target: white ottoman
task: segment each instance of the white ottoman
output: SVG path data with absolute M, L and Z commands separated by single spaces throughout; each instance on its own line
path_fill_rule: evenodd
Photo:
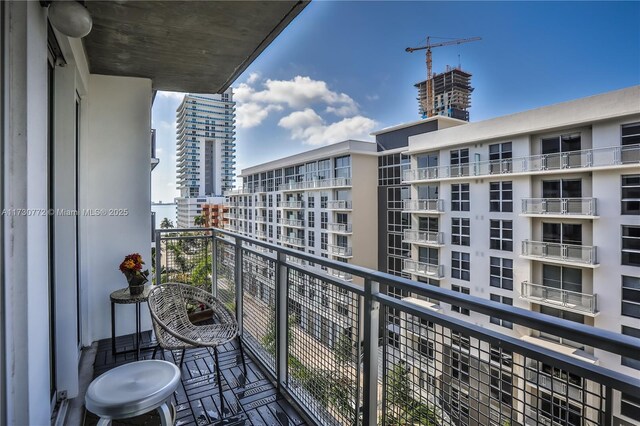
M 110 425 L 112 419 L 123 419 L 137 416 L 156 409 L 160 415 L 162 426 L 169 426 L 173 424 L 174 414 L 170 406 L 170 398 L 180 382 L 180 370 L 172 363 L 159 360 L 144 360 L 123 365 L 108 371 L 98 377 L 90 384 L 85 397 L 86 409 L 100 417 L 99 426 Z

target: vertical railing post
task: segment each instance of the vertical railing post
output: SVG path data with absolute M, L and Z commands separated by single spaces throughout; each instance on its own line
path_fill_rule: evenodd
M 235 279 L 235 294 L 236 316 L 239 328 L 239 334 L 242 335 L 243 331 L 243 285 L 242 268 L 243 264 L 242 257 L 243 253 L 242 248 L 242 240 L 235 238 L 235 271 L 234 275 Z
M 218 279 L 217 268 L 217 254 L 218 256 L 217 249 L 218 245 L 217 240 L 217 232 L 214 230 L 212 230 L 212 240 L 211 263 L 211 272 L 212 270 L 211 279 L 211 292 L 213 297 L 217 298 Z
M 277 253 L 276 274 L 276 319 L 276 371 L 277 383 L 280 388 L 286 386 L 287 377 L 288 339 L 288 323 L 287 310 L 288 290 L 287 292 L 288 269 L 286 263 L 286 254 L 279 252 Z
M 379 294 L 379 283 L 375 282 L 370 279 L 365 279 L 364 286 L 365 291 L 364 300 L 364 339 L 363 348 L 364 352 L 363 363 L 363 425 L 373 425 L 377 424 L 378 403 L 378 346 L 380 319 L 380 307 L 379 302 L 374 300 L 374 296 Z
M 156 229 L 155 234 L 155 284 L 157 285 L 161 284 L 161 274 L 162 270 L 161 259 L 161 237 L 162 233 Z

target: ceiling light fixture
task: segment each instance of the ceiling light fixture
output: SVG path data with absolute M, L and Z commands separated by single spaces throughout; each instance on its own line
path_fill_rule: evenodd
M 93 24 L 91 16 L 85 6 L 76 1 L 63 0 L 51 1 L 48 11 L 48 16 L 51 23 L 57 30 L 66 35 L 73 38 L 82 38 L 89 34 Z

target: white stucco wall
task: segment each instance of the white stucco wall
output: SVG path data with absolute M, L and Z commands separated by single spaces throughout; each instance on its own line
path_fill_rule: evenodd
M 85 216 L 82 223 L 83 237 L 83 275 L 87 280 L 83 283 L 88 295 L 88 334 L 92 341 L 110 337 L 110 309 L 109 294 L 113 291 L 126 286 L 126 280 L 118 268 L 125 255 L 136 252 L 142 255 L 147 267 L 151 270 L 150 233 L 150 137 L 151 79 L 90 75 L 88 110 L 88 138 L 83 141 L 81 163 L 81 209 L 128 209 L 128 214 L 124 216 Z M 130 306 L 116 306 L 117 335 L 135 332 L 134 308 Z M 143 330 L 151 328 L 147 308 L 143 307 Z

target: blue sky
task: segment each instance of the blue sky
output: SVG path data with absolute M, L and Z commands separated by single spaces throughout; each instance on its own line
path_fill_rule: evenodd
M 462 68 L 473 73 L 472 122 L 630 86 L 640 84 L 640 2 L 433 2 L 313 1 L 235 82 L 238 105 L 237 158 L 238 173 L 246 167 L 348 138 L 365 138 L 372 130 L 419 119 L 414 83 L 426 77 L 424 52 L 406 53 L 405 47 L 423 45 L 427 35 L 446 38 L 483 37 L 479 42 L 433 49 L 433 68 L 435 73 L 460 61 Z M 153 110 L 153 126 L 158 129 L 159 164 L 152 176 L 152 199 L 167 201 L 177 194 L 175 188 L 175 111 L 181 98 L 178 94 L 160 92 L 156 98 Z

